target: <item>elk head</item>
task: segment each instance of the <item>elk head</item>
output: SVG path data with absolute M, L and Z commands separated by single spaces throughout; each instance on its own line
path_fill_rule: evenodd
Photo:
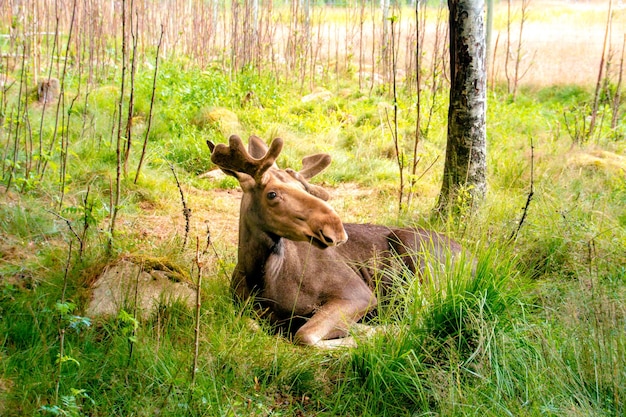
M 297 241 L 306 241 L 322 249 L 340 244 L 348 239 L 339 215 L 325 201 L 330 197 L 324 189 L 307 181 L 330 165 L 330 156 L 325 154 L 312 155 L 303 159 L 303 169 L 298 172 L 291 169 L 281 170 L 274 164 L 282 149 L 283 141 L 279 138 L 274 139 L 269 147 L 257 136 L 250 136 L 248 152 L 238 136 L 234 135 L 229 138 L 229 145 L 207 143 L 212 153 L 211 160 L 225 173 L 237 178 L 244 193 L 241 206 L 241 226 L 263 232 L 273 238 L 277 237 Z

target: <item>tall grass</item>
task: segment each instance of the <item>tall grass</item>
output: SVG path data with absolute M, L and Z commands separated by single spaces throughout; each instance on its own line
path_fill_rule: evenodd
M 397 415 L 448 410 L 445 403 L 458 389 L 471 381 L 489 377 L 493 359 L 498 358 L 500 339 L 510 329 L 523 301 L 520 293 L 525 284 L 512 263 L 498 265 L 496 250 L 482 254 L 473 269 L 471 260 L 461 260 L 452 273 L 435 272 L 426 276 L 421 284 L 408 282 L 395 289 L 401 292 L 392 295 L 393 303 L 380 309 L 377 323 L 383 329 L 371 340 L 366 340 L 350 357 L 353 374 L 373 396 L 367 405 L 368 415 Z M 458 403 L 459 410 L 464 406 Z

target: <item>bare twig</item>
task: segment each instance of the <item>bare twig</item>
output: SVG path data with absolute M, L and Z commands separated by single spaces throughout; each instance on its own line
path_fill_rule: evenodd
M 137 320 L 138 298 L 140 276 L 144 271 L 144 267 L 143 262 L 141 264 L 135 280 L 135 287 L 133 309 L 133 319 L 135 323 Z M 131 335 L 128 339 L 129 347 L 129 352 L 127 364 L 127 369 L 130 365 L 132 360 L 137 329 L 137 326 L 133 326 L 133 329 Z
M 82 236 L 80 240 L 79 260 L 82 256 L 84 246 L 83 242 L 85 242 L 87 237 L 87 232 L 89 228 L 94 205 L 92 201 L 91 205 L 89 202 L 89 197 L 91 186 L 91 180 L 87 187 L 87 188 L 83 202 L 83 225 Z
M 531 166 L 530 189 L 527 198 L 525 206 L 524 205 L 522 216 L 515 231 L 511 235 L 509 239 L 510 241 L 516 240 L 519 232 L 524 222 L 528 212 L 529 206 L 534 194 L 534 147 L 532 137 L 531 138 Z
M 513 101 L 517 97 L 518 85 L 520 80 L 526 73 L 530 67 L 523 73 L 525 74 L 520 75 L 520 66 L 522 58 L 522 54 L 523 34 L 524 25 L 528 17 L 528 11 L 527 11 L 530 0 L 523 0 L 521 7 L 521 17 L 519 29 L 519 36 L 517 44 L 516 55 L 515 60 L 514 79 L 514 83 L 512 95 Z
M 199 237 L 196 238 L 196 252 L 195 261 L 198 271 L 198 278 L 196 292 L 195 328 L 194 349 L 194 353 L 193 364 L 191 372 L 191 383 L 192 389 L 195 384 L 196 375 L 198 367 L 199 348 L 200 328 L 201 291 L 201 289 L 203 274 L 203 264 L 200 260 L 199 241 Z
M 415 135 L 413 141 L 412 164 L 411 174 L 412 174 L 409 186 L 409 191 L 407 199 L 407 206 L 410 206 L 413 194 L 414 185 L 416 181 L 415 176 L 419 160 L 417 154 L 418 146 L 420 141 L 421 129 L 421 98 L 422 80 L 421 73 L 422 67 L 421 50 L 423 38 L 419 36 L 424 30 L 420 24 L 420 10 L 421 2 L 417 0 L 415 7 L 416 42 L 415 53 L 416 94 L 416 112 Z
M 491 88 L 494 92 L 495 91 L 496 85 L 495 78 L 496 70 L 496 66 L 495 64 L 498 48 L 500 37 L 500 33 L 498 33 L 496 37 L 495 44 L 493 49 L 492 60 L 490 64 L 491 72 L 491 82 L 490 80 Z
M 52 50 L 50 53 L 50 58 L 48 74 L 48 79 L 51 79 L 53 65 L 54 55 L 56 47 L 59 34 L 59 18 L 57 13 L 56 21 L 55 22 L 54 39 L 52 43 Z M 39 141 L 39 158 L 37 166 L 37 173 L 43 178 L 47 163 L 48 159 L 43 157 L 43 142 L 40 134 Z M 39 132 L 43 131 L 44 118 L 47 105 L 47 100 L 44 100 L 41 116 L 40 123 Z
M 62 317 L 59 317 L 58 325 L 59 331 L 59 346 L 58 363 L 56 380 L 55 389 L 55 403 L 58 403 L 61 375 L 64 353 L 65 329 L 62 325 Z M 68 256 L 65 268 L 61 298 L 60 303 L 64 304 L 66 300 L 66 293 L 69 270 L 71 260 L 72 252 L 72 242 L 70 239 L 69 244 Z
M 517 95 L 519 82 L 529 70 L 531 65 L 523 72 L 520 68 L 523 52 L 523 39 L 524 25 L 528 18 L 528 8 L 531 0 L 522 0 L 521 5 L 521 13 L 518 37 L 514 52 L 511 38 L 512 20 L 511 9 L 512 1 L 508 0 L 507 5 L 507 36 L 506 51 L 504 69 L 507 82 L 507 90 L 512 100 L 515 101 Z M 509 74 L 509 65 L 510 59 L 513 59 L 513 74 Z
M 587 121 L 586 112 L 587 108 L 585 107 L 583 108 L 574 108 L 573 110 L 567 109 L 563 111 L 564 122 L 566 130 L 572 139 L 572 145 L 579 144 L 585 141 L 587 132 L 587 127 L 586 129 Z M 572 115 L 573 121 L 568 117 L 568 113 Z
M 169 164 L 171 171 L 172 171 L 179 191 L 181 196 L 181 200 L 183 208 L 183 213 L 186 222 L 184 239 L 182 249 L 183 251 L 186 246 L 187 241 L 190 230 L 190 225 L 191 209 L 187 206 L 183 190 L 179 181 L 173 165 L 171 163 Z
M 512 0 L 507 0 L 507 26 L 506 24 L 507 37 L 505 55 L 505 60 L 504 67 L 505 77 L 507 81 L 507 91 L 511 94 L 511 77 L 509 73 L 509 61 L 511 54 L 511 29 L 512 25 L 511 8 Z
M 594 93 L 594 97 L 592 111 L 589 124 L 589 128 L 587 138 L 591 139 L 595 130 L 596 120 L 602 87 L 603 72 L 605 64 L 608 39 L 611 27 L 612 17 L 612 0 L 609 0 L 608 9 L 607 20 L 605 28 L 605 33 L 602 48 L 601 60 L 599 65 L 598 76 Z
M 137 170 L 134 181 L 135 185 L 137 183 L 140 173 L 141 168 L 144 160 L 151 127 L 155 96 L 158 70 L 159 56 L 160 50 L 162 43 L 163 37 L 165 30 L 163 23 L 161 26 L 161 32 L 157 48 L 155 62 L 155 67 L 153 79 L 153 83 L 151 97 L 149 112 L 146 130 L 141 154 Z
M 417 183 L 434 165 L 438 160 L 440 156 L 441 155 L 437 155 L 433 160 L 419 176 L 414 179 L 413 183 Z
M 69 270 L 71 261 L 72 251 L 72 242 L 70 239 L 69 243 L 68 256 L 65 268 L 64 275 L 62 292 L 61 297 L 61 302 L 65 304 L 68 278 Z
M 57 368 L 57 378 L 55 388 L 55 403 L 58 403 L 60 384 L 62 365 L 63 362 L 62 359 L 64 355 L 64 347 L 65 329 L 60 327 L 59 332 L 59 350 Z
M 70 153 L 69 149 L 70 127 L 70 121 L 74 105 L 80 94 L 81 83 L 79 78 L 77 93 L 71 101 L 67 112 L 65 110 L 65 97 L 63 96 L 59 98 L 63 103 L 63 115 L 62 120 L 65 120 L 67 114 L 67 121 L 61 135 L 61 155 L 59 167 L 60 171 L 59 201 L 58 206 L 61 210 L 65 195 L 68 158 Z
M 221 258 L 212 242 L 210 228 L 207 220 L 206 223 L 207 230 L 206 235 L 206 245 L 203 254 L 206 254 L 210 246 L 212 250 L 215 257 L 218 261 L 218 266 L 219 264 L 222 274 L 223 272 L 224 277 L 228 277 L 229 275 L 224 266 L 224 264 L 221 259 Z
M 132 133 L 135 93 L 135 80 L 137 60 L 137 46 L 138 30 L 137 23 L 139 19 L 137 15 L 135 17 L 135 26 L 133 29 L 133 10 L 134 2 L 131 1 L 129 17 L 130 29 L 130 33 L 132 40 L 132 52 L 130 76 L 129 96 L 125 136 L 126 138 L 123 157 L 124 161 L 123 165 L 124 175 L 128 176 L 128 161 L 130 154 L 132 142 Z
M 49 210 L 47 210 L 47 211 L 66 223 L 69 229 L 76 238 L 79 243 L 80 247 L 80 253 L 82 253 L 83 249 L 83 240 L 79 235 L 74 229 L 72 225 L 70 220 L 53 211 Z
M 619 67 L 618 78 L 615 88 L 616 90 L 615 94 L 613 98 L 613 107 L 611 125 L 611 129 L 616 130 L 617 124 L 619 117 L 619 109 L 621 101 L 621 92 L 623 76 L 624 66 L 624 57 L 626 46 L 626 32 L 624 36 Z
M 398 165 L 399 177 L 398 203 L 399 205 L 398 212 L 400 213 L 402 210 L 402 203 L 404 199 L 404 190 L 405 186 L 404 181 L 404 172 L 405 168 L 404 159 L 404 154 L 402 151 L 397 134 L 397 129 L 394 129 L 387 110 L 385 110 L 385 115 L 387 124 L 391 132 L 392 138 L 394 145 L 395 152 L 397 165 Z M 397 107 L 394 107 L 394 115 L 396 115 Z M 395 122 L 397 128 L 397 119 L 396 117 Z
M 388 19 L 390 21 L 391 37 L 391 70 L 392 82 L 393 104 L 393 126 L 390 125 L 393 140 L 395 148 L 400 180 L 398 202 L 398 212 L 401 213 L 403 209 L 404 191 L 405 186 L 404 175 L 405 166 L 404 161 L 404 154 L 401 148 L 398 132 L 398 107 L 397 84 L 396 76 L 397 70 L 395 32 L 395 24 L 397 20 L 397 16 L 393 16 Z
M 108 251 L 111 251 L 113 242 L 115 235 L 115 228 L 117 215 L 119 211 L 119 204 L 121 191 L 122 171 L 122 122 L 123 106 L 125 91 L 126 64 L 127 60 L 126 39 L 126 0 L 122 0 L 122 67 L 119 100 L 117 104 L 118 109 L 117 120 L 116 153 L 116 182 L 114 202 L 111 208 L 112 212 L 110 226 L 110 232 L 108 246 Z
M 18 166 L 19 137 L 20 127 L 20 114 L 22 102 L 22 97 L 24 97 L 24 113 L 28 112 L 27 111 L 28 100 L 26 92 L 27 88 L 25 74 L 26 67 L 25 62 L 25 58 L 22 59 L 21 80 L 19 84 L 17 116 L 15 123 L 14 145 L 13 149 L 12 162 L 9 166 L 10 169 L 9 176 L 5 190 L 6 194 L 9 190 L 12 183 L 13 177 Z M 22 47 L 25 51 L 25 46 Z M 8 144 L 11 141 L 7 141 Z

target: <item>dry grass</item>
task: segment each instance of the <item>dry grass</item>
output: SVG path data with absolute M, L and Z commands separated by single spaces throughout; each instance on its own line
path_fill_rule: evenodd
M 545 0 L 531 2 L 528 11 L 528 18 L 525 24 L 523 34 L 523 54 L 522 69 L 528 71 L 521 84 L 537 86 L 562 85 L 566 84 L 593 85 L 597 79 L 606 27 L 608 8 L 608 1 L 573 2 L 565 1 Z M 496 6 L 494 17 L 493 48 L 498 40 L 495 62 L 496 79 L 504 80 L 505 47 L 507 32 L 506 26 L 507 6 L 506 2 L 499 2 Z M 610 52 L 616 69 L 626 33 L 626 4 L 614 1 L 612 28 L 610 36 Z M 519 1 L 512 5 L 513 14 L 512 41 L 517 42 L 519 30 L 520 6 Z
M 519 69 L 526 73 L 519 85 L 535 86 L 564 85 L 568 84 L 593 85 L 597 79 L 607 21 L 608 0 L 575 2 L 559 0 L 532 0 L 528 7 L 522 37 L 522 61 Z M 356 22 L 353 27 L 342 20 L 343 10 L 325 12 L 326 22 L 319 25 L 321 58 L 324 63 L 331 63 L 337 55 L 353 54 L 352 65 L 358 65 L 358 37 L 355 32 Z M 506 81 L 505 66 L 507 34 L 507 1 L 502 1 L 495 4 L 491 50 L 496 52 L 493 69 L 496 81 Z M 626 34 L 626 3 L 614 1 L 612 9 L 612 25 L 609 38 L 608 56 L 612 57 L 614 72 L 617 69 Z M 376 10 L 368 9 L 366 13 L 364 44 L 366 71 L 371 72 L 373 64 L 376 71 L 380 71 L 379 65 L 370 57 L 374 40 L 382 36 Z M 406 51 L 410 51 L 414 27 L 414 10 L 405 9 L 395 12 L 400 16 L 401 26 L 396 29 L 401 42 L 397 49 L 400 53 L 399 68 L 406 68 L 406 56 L 401 55 Z M 437 10 L 430 8 L 426 10 L 427 22 L 425 41 L 427 62 L 432 54 L 432 47 L 435 43 Z M 517 0 L 511 4 L 511 47 L 516 49 L 519 36 L 519 25 L 521 17 L 521 1 Z M 350 50 L 337 50 L 344 45 L 349 45 Z M 447 19 L 446 10 L 441 17 Z M 378 26 L 373 32 L 372 24 Z
M 560 84 L 594 85 L 597 77 L 606 25 L 609 0 L 598 1 L 530 0 L 523 35 L 521 71 L 526 73 L 520 85 L 542 86 Z M 162 23 L 166 21 L 161 58 L 167 59 L 173 56 L 186 56 L 200 66 L 225 65 L 237 48 L 231 21 L 232 9 L 225 7 L 214 11 L 203 2 L 154 2 L 145 0 L 136 2 L 137 11 L 142 17 L 139 28 L 141 54 L 153 47 Z M 347 8 L 316 6 L 311 11 L 310 53 L 315 59 L 304 72 L 315 71 L 317 79 L 309 85 L 328 80 L 323 74 L 364 69 L 369 75 L 380 76 L 382 72 L 380 52 L 383 36 L 382 27 L 383 17 L 380 8 L 373 4 L 364 8 L 362 33 L 360 28 L 361 11 L 356 3 Z M 269 10 L 263 10 L 263 33 L 260 39 L 262 70 L 269 70 L 281 76 L 293 77 L 293 64 L 290 60 L 291 25 L 289 5 L 279 5 Z M 112 59 L 107 54 L 120 31 L 117 6 L 112 1 L 86 5 L 79 2 L 77 26 L 88 26 L 92 24 L 87 17 L 96 13 L 99 17 L 93 30 L 97 32 L 99 42 L 91 41 L 86 43 L 100 59 Z M 412 67 L 405 63 L 414 52 L 415 12 L 410 7 L 391 12 L 399 18 L 396 26 L 399 75 Z M 492 48 L 497 47 L 494 63 L 495 79 L 503 82 L 507 31 L 507 1 L 502 1 L 495 4 Z M 622 0 L 614 0 L 612 26 L 608 56 L 612 57 L 613 67 L 617 69 L 626 31 L 626 6 Z M 33 3 L 33 10 L 41 9 L 39 24 L 43 33 L 55 25 L 54 7 L 57 3 L 71 11 L 73 3 L 67 0 L 60 1 L 43 0 Z M 425 47 L 427 57 L 433 54 L 436 19 L 447 20 L 447 10 L 430 7 L 426 10 Z M 45 74 L 51 46 L 50 40 L 36 37 L 34 45 L 38 48 L 33 57 L 34 73 Z M 519 36 L 521 0 L 515 0 L 511 7 L 512 15 L 511 42 L 516 43 Z M 20 20 L 19 8 L 10 6 L 9 2 L 0 6 L 2 27 L 10 27 L 12 19 Z M 17 70 L 7 33 L 2 33 L 1 51 L 10 70 Z M 69 12 L 59 20 L 59 30 L 62 36 L 69 31 Z M 29 33 L 33 29 L 28 26 L 23 29 Z M 438 35 L 445 38 L 445 31 Z

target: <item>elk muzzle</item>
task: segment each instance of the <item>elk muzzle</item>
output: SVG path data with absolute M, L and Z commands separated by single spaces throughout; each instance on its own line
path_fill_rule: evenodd
M 330 215 L 324 216 L 324 220 L 317 225 L 312 225 L 311 230 L 312 234 L 310 237 L 310 242 L 315 246 L 321 249 L 340 245 L 344 243 L 348 240 L 348 236 L 338 215 L 334 212 Z

